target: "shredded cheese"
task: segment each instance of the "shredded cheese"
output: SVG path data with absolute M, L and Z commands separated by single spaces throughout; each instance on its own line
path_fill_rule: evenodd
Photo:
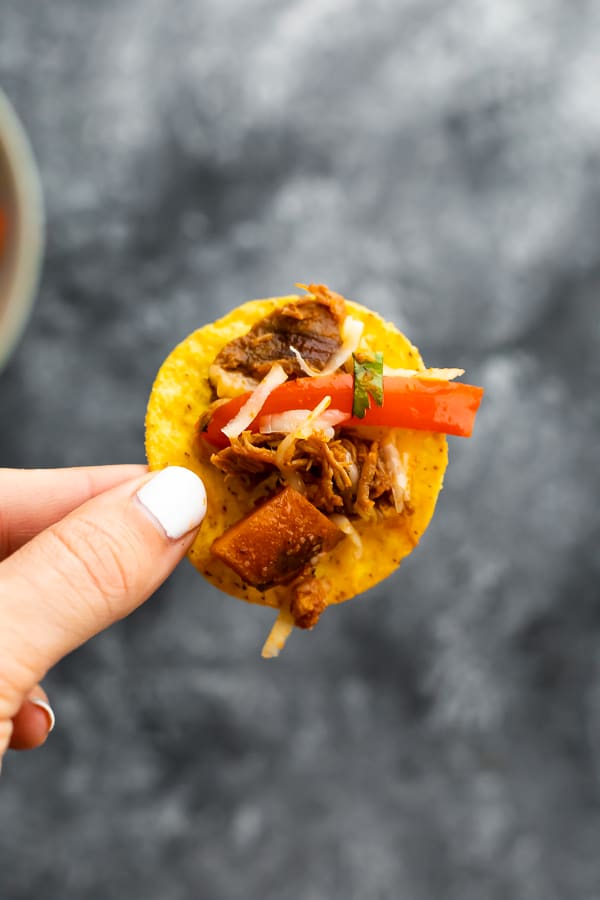
M 281 366 L 276 362 L 237 413 L 221 430 L 229 438 L 238 437 L 254 420 L 260 412 L 267 398 L 273 390 L 287 380 L 287 375 Z
M 285 605 L 280 608 L 278 616 L 263 646 L 261 653 L 262 657 L 268 659 L 277 657 L 283 648 L 294 627 L 294 624 L 289 607 Z
M 409 488 L 407 466 L 407 454 L 403 454 L 402 459 L 391 435 L 382 443 L 382 450 L 386 467 L 390 476 L 392 484 L 392 492 L 394 500 L 394 504 L 397 514 L 403 511 L 405 502 L 409 499 Z
M 308 438 L 313 430 L 314 423 L 319 417 L 329 406 L 331 402 L 331 395 L 326 395 L 306 417 L 298 428 L 288 434 L 280 443 L 276 452 L 276 463 L 278 467 L 283 468 L 285 467 L 287 452 L 297 440 Z
M 344 319 L 341 329 L 342 344 L 336 352 L 331 356 L 323 369 L 319 370 L 309 365 L 295 347 L 290 347 L 304 373 L 311 377 L 329 375 L 341 367 L 358 348 L 364 328 L 364 323 L 348 315 Z
M 322 374 L 323 373 L 308 364 L 304 359 L 298 350 L 294 346 L 290 345 L 290 349 L 296 358 L 303 372 L 307 375 L 311 377 Z
M 362 558 L 363 546 L 359 533 L 347 517 L 341 514 L 331 514 L 329 518 L 341 531 L 349 537 L 355 548 L 355 558 Z
M 383 370 L 384 376 L 395 376 L 427 378 L 437 380 L 452 380 L 465 374 L 465 370 L 458 368 L 431 368 L 420 371 L 416 370 L 400 368 L 394 368 L 384 365 Z
M 258 423 L 259 431 L 264 434 L 280 433 L 285 434 L 295 431 L 304 424 L 311 411 L 307 409 L 293 409 L 283 412 L 260 416 Z M 348 418 L 347 413 L 337 409 L 326 409 L 313 423 L 312 433 L 321 432 L 330 440 L 334 435 L 334 427 Z

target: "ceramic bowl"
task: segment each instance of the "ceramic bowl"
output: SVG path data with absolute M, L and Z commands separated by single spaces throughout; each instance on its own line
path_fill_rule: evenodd
M 30 145 L 22 125 L 5 95 L 0 90 L 0 369 L 5 365 L 16 346 L 30 315 L 37 290 L 43 254 L 44 236 L 44 219 L 42 194 L 38 172 Z

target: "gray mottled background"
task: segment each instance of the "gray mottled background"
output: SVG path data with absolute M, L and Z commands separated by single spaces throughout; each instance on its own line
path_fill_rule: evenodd
M 48 212 L 48 251 L 36 312 L 16 355 L 0 378 L 0 464 L 29 467 L 142 460 L 143 414 L 153 375 L 163 357 L 188 331 L 245 299 L 290 291 L 295 281 L 320 280 L 395 319 L 421 348 L 429 365 L 462 365 L 488 392 L 473 440 L 451 442 L 451 464 L 436 518 L 419 548 L 396 576 L 364 597 L 326 614 L 314 634 L 295 636 L 278 663 L 264 663 L 257 654 L 273 615 L 216 594 L 185 564 L 142 610 L 66 660 L 47 679 L 59 724 L 44 750 L 7 759 L 0 785 L 0 895 L 3 900 L 247 900 L 597 900 L 600 896 L 600 655 L 598 457 L 600 430 L 600 7 L 596 0 L 295 0 L 53 0 L 0 0 L 0 80 L 30 133 L 42 174 Z

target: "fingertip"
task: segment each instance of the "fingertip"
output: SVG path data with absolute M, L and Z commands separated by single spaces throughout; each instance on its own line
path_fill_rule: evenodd
M 205 517 L 207 509 L 207 497 L 205 485 L 200 477 L 190 469 L 178 466 L 170 466 L 153 475 L 136 493 L 137 500 L 153 523 L 171 540 L 177 540 L 197 529 Z
M 9 746 L 14 750 L 27 750 L 34 749 L 44 744 L 54 727 L 55 717 L 51 707 L 45 701 L 34 698 L 25 701 L 13 719 L 13 729 Z
M 48 726 L 48 734 L 50 734 L 54 729 L 56 722 L 56 718 L 53 710 L 49 703 L 45 700 L 40 698 L 30 698 L 31 703 L 43 710 L 47 718 Z

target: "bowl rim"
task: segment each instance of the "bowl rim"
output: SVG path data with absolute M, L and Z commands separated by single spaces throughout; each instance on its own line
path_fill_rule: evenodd
M 31 313 L 40 278 L 44 249 L 44 230 L 45 214 L 41 183 L 31 146 L 24 129 L 12 105 L 0 88 L 0 143 L 7 162 L 15 196 L 15 201 L 19 214 L 19 238 L 16 247 L 13 276 L 5 299 L 6 307 L 3 311 L 0 326 L 0 370 L 4 367 L 21 336 Z

